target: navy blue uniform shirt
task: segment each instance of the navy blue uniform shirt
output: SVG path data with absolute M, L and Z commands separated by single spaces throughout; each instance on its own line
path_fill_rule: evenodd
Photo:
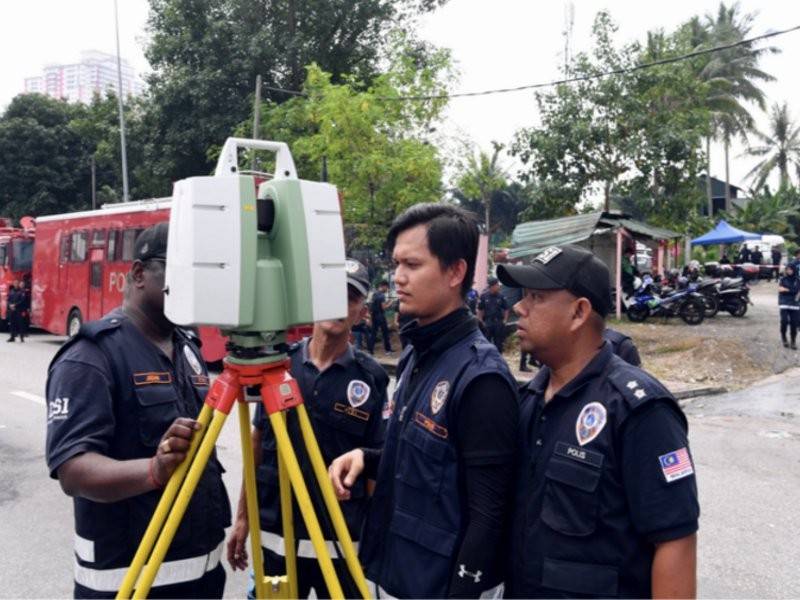
M 477 306 L 478 310 L 483 311 L 483 321 L 488 324 L 502 323 L 505 317 L 505 313 L 509 308 L 508 302 L 502 294 L 493 294 L 488 291 L 481 295 Z
M 197 418 L 209 385 L 207 370 L 198 350 L 186 334 L 178 330 L 173 334 L 174 354 L 172 360 L 144 336 L 122 311 L 116 310 L 100 320 L 85 324 L 78 335 L 62 347 L 50 366 L 46 393 L 48 402 L 46 456 L 51 477 L 56 478 L 59 467 L 78 454 L 94 452 L 120 461 L 153 457 L 162 436 L 177 417 Z M 116 590 L 111 576 L 128 566 L 154 511 L 161 492 L 155 490 L 117 502 L 101 504 L 79 496 L 74 498 L 76 537 L 76 582 L 93 590 L 104 591 Z M 224 528 L 230 524 L 230 505 L 221 477 L 223 470 L 214 453 L 210 459 L 166 557 L 165 564 L 214 552 L 215 561 L 219 560 L 218 548 L 224 537 Z M 205 570 L 202 564 L 196 578 L 187 575 L 187 579 L 200 579 Z
M 371 357 L 348 344 L 346 352 L 321 374 L 308 355 L 308 338 L 292 348 L 290 372 L 297 381 L 313 426 L 314 432 L 326 465 L 342 454 L 359 447 L 376 448 L 382 446 L 385 426 L 383 412 L 385 406 L 388 377 L 382 367 Z M 262 403 L 258 403 L 253 424 L 263 432 L 262 461 L 258 468 L 259 502 L 262 529 L 279 534 L 282 528 L 277 478 L 277 455 L 274 435 Z M 351 489 L 351 499 L 340 503 L 353 538 L 358 539 L 366 505 L 367 498 L 364 478 L 359 478 Z M 302 447 L 302 437 L 294 414 L 289 412 L 288 429 L 307 483 L 316 481 L 306 452 Z M 297 511 L 294 522 L 298 539 L 309 538 L 302 518 Z M 326 531 L 326 539 L 331 539 L 332 532 Z M 324 507 L 317 506 L 318 515 Z
M 386 296 L 382 291 L 376 290 L 373 294 L 370 304 L 370 310 L 373 322 L 383 320 L 385 319 L 385 313 L 383 305 L 386 301 Z
M 651 595 L 651 569 L 655 543 L 686 537 L 697 530 L 699 513 L 694 467 L 688 446 L 686 418 L 669 392 L 648 374 L 613 355 L 611 346 L 606 342 L 588 365 L 547 403 L 543 400 L 551 372 L 545 366 L 521 392 L 520 433 L 520 459 L 507 592 L 508 597 L 647 597 Z

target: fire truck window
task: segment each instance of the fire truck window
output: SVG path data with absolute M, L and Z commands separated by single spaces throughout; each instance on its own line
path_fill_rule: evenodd
M 115 254 L 117 246 L 117 232 L 118 231 L 114 230 L 109 231 L 107 253 L 107 261 L 112 262 L 116 260 Z
M 7 248 L 7 244 L 3 244 L 1 245 L 0 246 L 0 267 L 2 267 L 6 265 Z
M 92 239 L 91 243 L 92 247 L 99 247 L 105 245 L 105 230 L 94 230 L 92 233 Z
M 70 262 L 81 262 L 85 260 L 87 252 L 87 232 L 83 231 L 77 231 L 72 233 L 72 237 L 70 253 Z
M 71 236 L 66 234 L 61 238 L 60 251 L 60 263 L 66 263 L 69 259 Z
M 91 265 L 90 283 L 91 287 L 96 288 L 101 287 L 102 277 L 102 262 L 92 262 Z
M 122 252 L 121 261 L 133 261 L 134 246 L 136 238 L 141 230 L 131 229 L 122 231 Z
M 32 269 L 33 257 L 33 240 L 13 240 L 12 243 L 12 255 L 11 253 L 12 270 L 17 271 L 29 271 Z

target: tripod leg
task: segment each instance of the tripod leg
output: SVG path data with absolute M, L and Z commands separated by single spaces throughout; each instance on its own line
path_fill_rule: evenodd
M 158 537 L 159 533 L 195 455 L 207 431 L 208 425 L 211 420 L 213 409 L 204 403 L 197 420 L 202 424 L 203 428 L 199 433 L 194 435 L 185 460 L 178 467 L 169 480 L 163 492 L 153 516 L 147 528 L 127 573 L 117 594 L 116 599 L 125 599 L 130 598 L 139 575 Z
M 242 452 L 243 452 L 243 467 L 246 498 L 246 504 L 251 542 L 256 598 L 261 599 L 266 598 L 266 590 L 264 584 L 264 566 L 260 540 L 260 522 L 256 487 L 254 454 L 250 432 L 250 411 L 247 403 L 240 399 L 238 407 Z
M 203 472 L 207 464 L 228 414 L 214 410 L 213 418 L 206 434 L 203 438 L 196 455 L 189 468 L 186 478 L 170 511 L 163 529 L 137 586 L 133 597 L 137 599 L 146 598 L 182 519 Z
M 344 596 L 328 550 L 306 486 L 303 477 L 297 458 L 288 435 L 285 422 L 278 412 L 268 415 L 276 438 L 279 457 L 285 461 L 290 481 L 315 551 L 325 581 L 331 598 L 343 598 Z
M 293 522 L 292 491 L 287 465 L 279 452 L 278 454 L 278 464 L 279 486 L 285 555 L 285 560 L 290 598 L 298 598 L 297 558 L 296 553 L 295 536 Z M 280 416 L 285 428 L 286 418 L 285 413 L 281 412 Z
M 370 597 L 362 567 L 356 555 L 350 534 L 331 483 L 305 406 L 301 404 L 296 407 L 305 445 L 324 499 L 325 504 L 332 521 L 339 542 L 345 556 L 346 563 L 359 591 L 365 600 Z

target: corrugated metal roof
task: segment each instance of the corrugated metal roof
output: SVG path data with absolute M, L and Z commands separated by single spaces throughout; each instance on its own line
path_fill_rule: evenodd
M 513 260 L 538 253 L 548 247 L 582 242 L 595 234 L 599 234 L 618 227 L 623 227 L 632 233 L 654 239 L 666 240 L 680 238 L 682 234 L 630 219 L 625 215 L 597 212 L 554 219 L 522 223 L 515 228 L 512 237 L 512 247 L 508 254 L 508 259 Z
M 654 239 L 666 239 L 664 240 L 679 238 L 683 236 L 683 234 L 666 229 L 652 226 L 642 222 L 626 218 L 620 218 L 618 219 L 613 219 L 614 221 L 629 231 L 641 234 Z M 612 219 L 604 217 L 602 222 L 611 221 Z
M 522 223 L 515 228 L 512 237 L 512 247 L 509 253 L 509 259 L 515 259 L 537 253 L 548 247 L 576 243 L 588 239 L 594 232 L 602 214 L 598 212 L 549 220 Z

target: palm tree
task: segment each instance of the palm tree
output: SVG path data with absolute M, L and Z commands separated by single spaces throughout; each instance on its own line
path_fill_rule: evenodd
M 726 175 L 725 198 L 725 211 L 731 211 L 729 165 L 729 150 L 732 139 L 739 135 L 744 139 L 753 126 L 753 119 L 744 103 L 753 102 L 764 110 L 766 97 L 757 84 L 774 80 L 772 76 L 758 68 L 759 59 L 765 53 L 774 53 L 780 51 L 774 47 L 753 48 L 750 44 L 727 49 L 710 54 L 708 60 L 699 72 L 699 77 L 709 84 L 708 107 L 712 114 L 712 134 L 707 140 L 707 154 L 710 154 L 710 144 L 712 136 L 723 141 L 725 152 L 725 171 Z M 716 15 L 707 15 L 705 19 L 705 36 L 697 27 L 697 21 L 692 28 L 694 35 L 702 47 L 712 47 L 734 43 L 746 39 L 752 29 L 755 13 L 741 14 L 738 2 L 726 7 L 723 1 L 719 7 Z M 711 214 L 710 181 L 710 164 L 708 164 L 707 190 L 709 195 L 709 214 Z
M 772 172 L 777 168 L 780 178 L 780 189 L 784 189 L 790 185 L 789 167 L 793 165 L 800 177 L 800 126 L 792 120 L 786 101 L 782 105 L 774 104 L 771 109 L 770 113 L 769 134 L 757 131 L 753 132 L 762 144 L 747 149 L 746 154 L 761 158 L 760 162 L 748 173 L 747 177 L 754 180 L 754 189 L 761 189 Z
M 490 218 L 492 197 L 495 193 L 504 189 L 508 184 L 508 176 L 500 163 L 499 156 L 503 149 L 503 145 L 493 141 L 493 152 L 490 156 L 487 152 L 480 151 L 476 154 L 470 150 L 462 167 L 462 172 L 457 177 L 455 186 L 464 197 L 479 201 L 484 209 L 486 234 L 491 238 Z

